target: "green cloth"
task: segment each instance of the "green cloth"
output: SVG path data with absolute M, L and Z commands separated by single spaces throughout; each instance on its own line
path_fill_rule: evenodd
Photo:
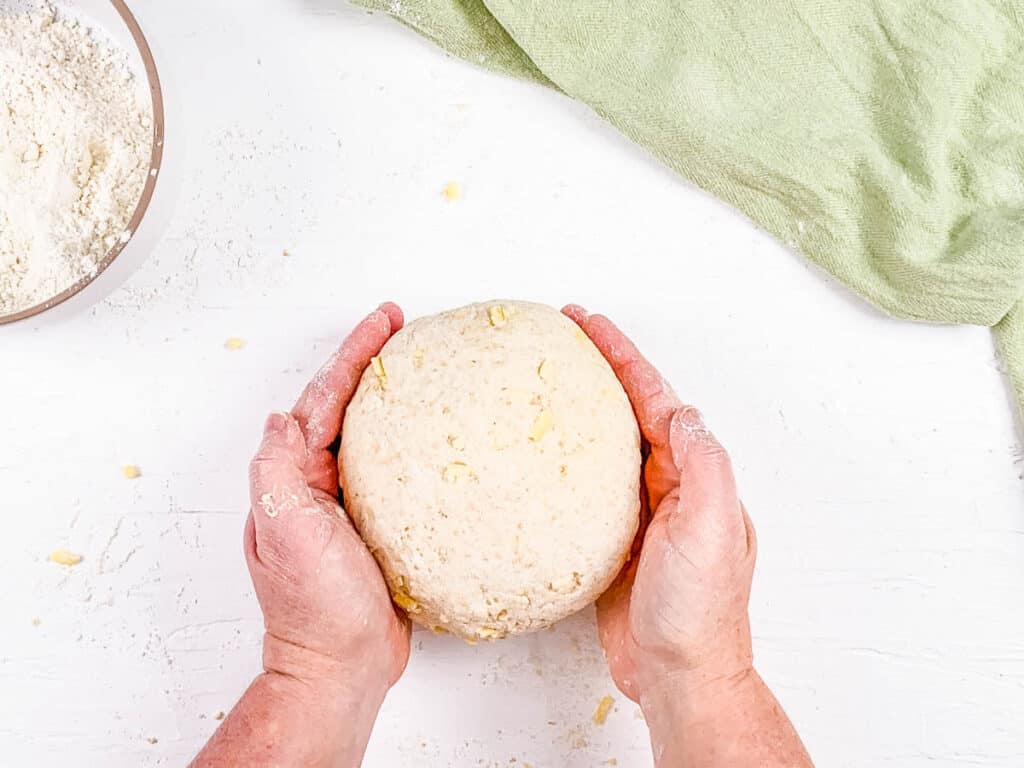
M 991 326 L 1019 403 L 1024 409 L 1024 2 L 1009 0 L 550 0 L 355 0 L 362 6 L 387 12 L 456 55 L 500 72 L 552 86 L 583 102 L 682 175 L 730 204 L 882 309 L 900 318 Z

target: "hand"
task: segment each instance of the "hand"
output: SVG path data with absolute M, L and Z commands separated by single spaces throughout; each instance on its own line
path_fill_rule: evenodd
M 250 467 L 251 505 L 244 540 L 246 558 L 265 621 L 264 664 L 266 670 L 318 684 L 336 679 L 383 694 L 400 677 L 408 661 L 410 630 L 408 619 L 396 612 L 378 566 L 338 503 L 338 463 L 329 449 L 339 436 L 344 412 L 366 367 L 394 332 L 402 328 L 403 318 L 399 307 L 386 303 L 362 321 L 307 387 L 291 414 L 273 413 L 267 421 L 263 441 Z
M 563 311 L 583 329 L 610 363 L 631 401 L 646 445 L 644 515 L 654 512 L 645 531 L 637 535 L 642 547 L 610 590 L 596 603 L 600 639 L 616 684 L 627 697 L 639 702 L 663 686 L 694 687 L 718 680 L 735 680 L 753 670 L 748 606 L 756 549 L 753 527 L 739 499 L 729 457 L 704 424 L 696 408 L 683 406 L 656 370 L 606 317 L 587 314 L 581 307 L 569 306 Z

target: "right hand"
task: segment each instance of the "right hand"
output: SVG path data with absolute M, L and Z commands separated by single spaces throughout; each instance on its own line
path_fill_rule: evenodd
M 609 591 L 596 603 L 599 634 L 616 686 L 634 702 L 652 696 L 663 686 L 698 686 L 744 676 L 753 669 L 748 607 L 756 550 L 753 527 L 739 499 L 729 456 L 704 424 L 699 411 L 683 405 L 653 366 L 642 357 L 632 342 L 608 319 L 571 305 L 563 310 L 592 340 L 615 371 L 631 402 L 646 446 L 644 512 L 653 511 L 649 524 L 637 537 L 642 546 Z

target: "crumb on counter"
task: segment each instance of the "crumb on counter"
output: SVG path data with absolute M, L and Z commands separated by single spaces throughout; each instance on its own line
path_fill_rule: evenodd
M 460 199 L 462 195 L 462 191 L 460 186 L 457 182 L 449 181 L 443 186 L 442 193 L 446 201 L 453 202 Z
M 598 725 L 603 725 L 606 721 L 609 713 L 614 703 L 614 699 L 610 696 L 604 696 L 600 701 L 592 718 L 593 722 Z
M 66 549 L 58 549 L 50 553 L 49 557 L 49 561 L 64 566 L 75 566 L 82 562 L 83 556 L 72 552 Z
M 218 711 L 218 712 L 214 714 L 213 718 L 218 721 L 223 720 L 225 713 L 222 711 Z

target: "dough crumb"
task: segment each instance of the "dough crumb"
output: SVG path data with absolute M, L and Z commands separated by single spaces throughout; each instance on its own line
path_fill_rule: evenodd
M 41 619 L 37 617 L 34 617 L 31 622 L 33 626 L 37 627 L 41 625 Z
M 245 340 L 239 337 L 229 337 L 224 344 L 225 349 L 229 351 L 241 351 L 246 345 Z
M 592 718 L 593 722 L 598 725 L 604 725 L 607 719 L 609 713 L 614 703 L 614 699 L 610 696 L 604 696 L 600 701 Z
M 76 566 L 82 562 L 83 556 L 72 552 L 66 549 L 57 549 L 50 554 L 48 560 L 59 565 L 70 566 Z
M 158 743 L 158 739 L 155 737 L 150 737 L 145 740 L 149 743 L 149 744 L 154 745 Z
M 218 711 L 218 712 L 214 714 L 213 718 L 218 721 L 223 720 L 225 713 L 222 711 Z
M 122 468 L 122 474 L 125 479 L 132 480 L 141 477 L 141 470 L 139 466 L 135 465 L 127 465 Z
M 461 187 L 457 182 L 449 181 L 443 186 L 442 193 L 446 201 L 451 202 L 459 200 L 462 195 Z

